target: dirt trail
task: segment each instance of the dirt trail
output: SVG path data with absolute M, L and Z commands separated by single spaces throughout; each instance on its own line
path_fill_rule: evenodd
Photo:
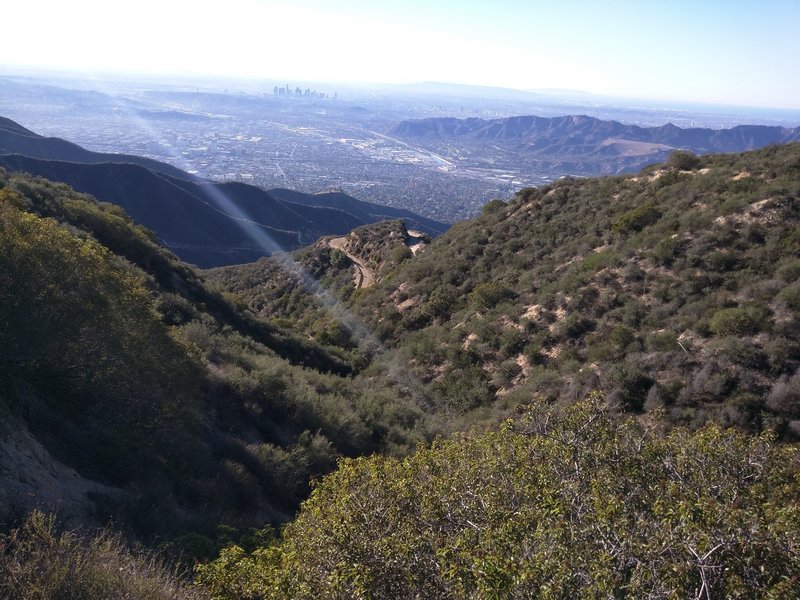
M 347 237 L 332 238 L 328 241 L 328 245 L 332 248 L 339 250 L 344 253 L 354 263 L 356 270 L 354 277 L 354 283 L 356 289 L 371 287 L 375 282 L 375 277 L 374 272 L 370 269 L 359 259 L 346 250 Z

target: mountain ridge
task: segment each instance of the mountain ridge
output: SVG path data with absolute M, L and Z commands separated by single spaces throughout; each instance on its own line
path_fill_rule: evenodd
M 271 188 L 267 192 L 278 200 L 311 206 L 335 207 L 345 211 L 363 220 L 367 224 L 384 220 L 401 219 L 405 220 L 410 229 L 420 229 L 431 235 L 437 235 L 445 232 L 449 226 L 404 209 L 362 201 L 340 191 L 324 192 L 309 194 L 283 188 Z
M 769 145 L 800 141 L 800 127 L 791 128 L 760 125 L 739 125 L 729 129 L 692 128 L 684 129 L 670 123 L 656 127 L 644 127 L 582 115 L 570 115 L 550 118 L 527 115 L 494 119 L 441 117 L 402 121 L 390 129 L 388 135 L 430 144 L 458 141 L 467 144 L 504 143 L 504 149 L 518 153 L 524 158 L 550 164 L 550 168 L 562 167 L 581 175 L 591 175 L 626 172 L 640 168 L 646 164 L 665 160 L 670 151 L 681 149 L 701 154 L 748 151 Z
M 791 128 L 761 125 L 740 125 L 727 129 L 695 128 L 682 128 L 670 123 L 656 127 L 643 127 L 636 125 L 626 125 L 618 121 L 608 121 L 585 115 L 570 115 L 559 117 L 539 117 L 531 115 L 494 119 L 442 117 L 402 121 L 390 129 L 390 134 L 402 137 L 422 137 L 429 136 L 470 137 L 478 139 L 528 139 L 538 136 L 556 134 L 561 137 L 582 135 L 587 142 L 598 142 L 613 137 L 623 136 L 632 141 L 690 146 L 705 145 L 700 148 L 684 148 L 699 152 L 733 152 L 754 149 L 757 144 L 784 143 L 800 140 L 800 127 Z M 745 142 L 749 147 L 738 147 Z
M 0 155 L 0 164 L 9 170 L 29 173 L 69 185 L 78 191 L 92 195 L 101 200 L 122 206 L 134 219 L 156 233 L 163 244 L 183 259 L 200 266 L 214 266 L 239 262 L 248 262 L 275 251 L 297 248 L 303 245 L 302 223 L 295 220 L 293 229 L 283 226 L 290 214 L 297 214 L 264 193 L 259 213 L 249 215 L 251 223 L 270 237 L 270 247 L 259 246 L 240 226 L 240 217 L 225 213 L 223 208 L 216 205 L 215 198 L 209 194 L 217 189 L 211 184 L 192 182 L 167 176 L 130 163 L 101 163 L 89 164 L 39 160 L 19 155 Z M 327 224 L 336 223 L 335 231 L 357 226 L 359 221 L 342 213 L 326 211 Z
M 434 236 L 448 229 L 446 225 L 405 210 L 378 206 L 352 198 L 342 193 L 311 194 L 279 189 L 275 195 L 258 187 L 238 182 L 215 182 L 196 177 L 168 164 L 136 156 L 95 153 L 59 138 L 46 138 L 30 131 L 11 120 L 0 117 L 0 165 L 14 171 L 22 171 L 67 184 L 102 201 L 120 205 L 139 223 L 156 233 L 164 244 L 184 260 L 205 267 L 251 262 L 277 251 L 293 250 L 313 242 L 325 235 L 342 235 L 361 225 L 389 218 L 405 218 L 414 227 Z

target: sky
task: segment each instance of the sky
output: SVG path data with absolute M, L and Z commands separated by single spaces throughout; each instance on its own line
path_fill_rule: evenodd
M 15 68 L 46 68 L 92 75 L 122 73 L 268 79 L 285 81 L 405 83 L 431 81 L 528 89 L 576 90 L 607 96 L 730 105 L 800 109 L 800 0 L 544 0 L 403 0 L 296 0 L 292 2 L 265 0 L 119 0 L 113 3 L 106 0 L 9 0 L 3 8 L 4 31 L 0 39 L 0 65 Z

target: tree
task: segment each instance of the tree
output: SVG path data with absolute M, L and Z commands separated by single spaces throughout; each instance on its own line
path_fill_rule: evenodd
M 680 150 L 676 150 L 671 153 L 666 163 L 668 167 L 678 170 L 684 170 L 688 171 L 696 169 L 701 165 L 701 161 L 695 154 L 690 151 Z

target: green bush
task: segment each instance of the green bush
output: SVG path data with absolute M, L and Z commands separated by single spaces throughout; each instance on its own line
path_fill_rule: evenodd
M 618 360 L 624 357 L 626 348 L 636 339 L 635 332 L 632 328 L 625 325 L 617 325 L 609 331 L 599 332 L 591 336 L 591 339 L 587 341 L 589 358 L 594 361 L 601 361 Z
M 797 448 L 773 444 L 769 436 L 751 437 L 709 426 L 692 434 L 680 429 L 664 437 L 631 421 L 612 421 L 600 401 L 583 401 L 561 414 L 539 403 L 516 422 L 507 422 L 500 431 L 439 441 L 404 461 L 377 457 L 343 461 L 336 472 L 322 480 L 277 545 L 267 545 L 249 554 L 237 547 L 227 548 L 217 561 L 197 567 L 197 580 L 219 599 L 366 598 L 591 598 L 694 597 L 708 589 L 720 597 L 795 598 L 800 590 L 800 493 L 797 484 Z
M 351 262 L 347 255 L 343 251 L 334 248 L 330 250 L 329 257 L 330 263 L 334 268 L 341 269 L 348 267 L 351 263 Z
M 669 238 L 665 238 L 658 242 L 653 249 L 653 257 L 658 264 L 666 266 L 670 266 L 672 264 L 675 257 L 678 245 L 675 239 Z
M 394 248 L 390 251 L 388 255 L 387 260 L 389 264 L 396 265 L 401 263 L 413 257 L 413 253 L 411 249 L 406 246 L 399 246 Z
M 616 233 L 626 233 L 639 231 L 659 220 L 661 216 L 661 212 L 654 203 L 646 203 L 620 215 L 612 224 L 611 229 Z
M 425 305 L 425 310 L 433 316 L 444 319 L 449 318 L 455 309 L 459 301 L 459 297 L 456 289 L 452 286 L 445 284 L 434 289 Z
M 480 309 L 488 309 L 493 307 L 503 301 L 513 299 L 516 295 L 511 289 L 504 285 L 493 281 L 478 285 L 469 296 L 470 304 Z
M 451 413 L 462 414 L 488 404 L 494 399 L 494 394 L 489 384 L 488 377 L 482 368 L 476 364 L 453 367 L 434 387 L 434 392 L 437 398 L 439 408 Z
M 800 283 L 795 283 L 788 286 L 781 291 L 780 297 L 787 306 L 793 310 L 800 312 Z
M 591 252 L 584 257 L 582 264 L 583 269 L 590 272 L 595 272 L 605 268 L 615 266 L 620 258 L 617 253 L 610 251 L 603 251 L 601 252 Z
M 646 349 L 651 352 L 672 352 L 679 348 L 677 341 L 677 337 L 675 333 L 671 331 L 659 331 L 648 335 L 645 341 Z
M 749 335 L 757 333 L 760 329 L 760 324 L 752 312 L 742 308 L 727 308 L 716 311 L 709 321 L 710 330 L 717 335 L 721 336 L 740 335 Z
M 777 270 L 776 275 L 786 283 L 793 283 L 799 279 L 800 279 L 800 259 L 795 259 L 781 265 Z
M 501 200 L 497 199 L 493 199 L 484 205 L 482 209 L 482 214 L 485 215 L 491 214 L 496 212 L 507 206 L 507 203 Z
M 577 313 L 572 313 L 565 317 L 555 328 L 555 336 L 564 339 L 577 339 L 594 328 L 596 324 L 594 321 Z
M 724 340 L 720 348 L 722 355 L 733 363 L 757 370 L 764 370 L 768 365 L 768 358 L 762 349 L 746 340 L 744 340 L 734 337 L 730 337 Z
M 693 170 L 699 168 L 701 164 L 700 160 L 693 152 L 681 150 L 676 150 L 671 153 L 666 163 L 668 167 L 680 170 Z

